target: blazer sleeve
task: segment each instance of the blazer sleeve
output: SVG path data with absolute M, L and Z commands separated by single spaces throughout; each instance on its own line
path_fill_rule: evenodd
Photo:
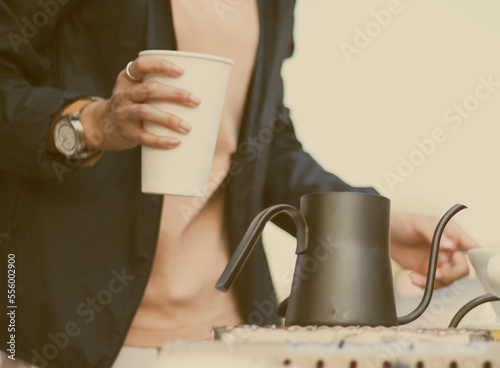
M 370 187 L 355 187 L 351 186 L 335 175 L 324 170 L 308 153 L 304 151 L 302 145 L 296 137 L 292 122 L 289 117 L 289 112 L 288 108 L 283 108 L 278 114 L 275 126 L 279 132 L 275 133 L 270 153 L 269 164 L 267 170 L 265 189 L 265 199 L 268 205 L 279 203 L 291 203 L 298 205 L 298 199 L 304 194 L 316 192 L 343 191 L 360 192 L 377 194 L 376 190 Z
M 51 68 L 56 67 L 51 59 L 52 42 L 58 24 L 77 4 L 79 0 L 56 0 L 38 1 L 0 0 L 0 73 L 0 170 L 35 179 L 48 179 L 54 175 L 54 163 L 64 158 L 45 153 L 45 141 L 50 125 L 56 114 L 64 106 L 77 99 L 85 97 L 83 93 L 52 87 L 47 81 Z

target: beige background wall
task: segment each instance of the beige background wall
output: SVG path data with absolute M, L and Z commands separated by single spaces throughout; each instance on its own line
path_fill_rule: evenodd
M 451 205 L 460 202 L 470 207 L 458 216 L 456 220 L 484 246 L 500 245 L 500 215 L 495 209 L 500 206 L 500 36 L 500 3 L 496 0 L 400 0 L 347 1 L 343 0 L 297 0 L 295 31 L 296 52 L 283 70 L 286 92 L 286 104 L 291 108 L 297 132 L 305 147 L 323 166 L 354 185 L 372 185 L 391 199 L 393 208 L 441 216 Z M 283 296 L 289 288 L 290 274 L 294 260 L 294 240 L 269 226 L 265 235 L 267 252 L 270 256 L 276 285 Z M 471 294 L 478 295 L 477 284 L 473 284 Z M 418 294 L 418 290 L 409 290 L 409 295 Z

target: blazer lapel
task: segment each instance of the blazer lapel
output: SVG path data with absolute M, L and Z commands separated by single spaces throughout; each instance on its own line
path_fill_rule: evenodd
M 177 44 L 172 14 L 171 0 L 148 0 L 148 16 L 147 49 L 172 50 L 177 50 Z
M 242 123 L 238 140 L 241 142 L 247 137 L 251 135 L 255 128 L 255 123 L 258 119 L 259 114 L 260 96 L 263 89 L 263 76 L 266 69 L 267 46 L 270 36 L 268 33 L 270 13 L 267 9 L 273 1 L 265 0 L 258 0 L 259 22 L 260 34 L 255 63 L 252 77 L 248 92 Z
M 281 101 L 282 93 L 280 72 L 282 61 L 289 53 L 290 35 L 293 31 L 293 22 L 294 0 L 273 1 L 265 0 L 258 0 L 260 24 L 260 35 L 257 55 L 252 79 L 248 93 L 248 98 L 246 103 L 242 128 L 240 132 L 239 143 L 251 135 L 255 136 L 262 127 L 270 124 L 272 119 L 272 111 Z

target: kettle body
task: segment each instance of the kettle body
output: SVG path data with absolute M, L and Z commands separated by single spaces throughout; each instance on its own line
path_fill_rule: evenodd
M 307 194 L 301 197 L 300 210 L 288 205 L 275 205 L 261 212 L 253 221 L 217 283 L 216 288 L 222 291 L 227 291 L 241 270 L 261 235 L 267 222 L 278 214 L 285 213 L 291 217 L 297 227 L 297 257 L 290 296 L 278 308 L 278 316 L 286 314 L 285 326 L 297 325 L 302 326 L 316 325 L 337 326 L 395 326 L 411 322 L 420 316 L 429 305 L 432 295 L 441 236 L 448 221 L 458 212 L 467 207 L 459 204 L 452 207 L 441 219 L 436 228 L 432 242 L 425 291 L 421 302 L 413 312 L 398 318 L 396 312 L 390 256 L 390 199 L 379 195 L 353 192 L 328 192 Z
M 333 192 L 309 194 L 301 197 L 300 211 L 308 224 L 308 244 L 307 251 L 297 256 L 294 276 L 285 321 L 285 325 L 333 325 L 348 326 L 355 325 L 378 326 L 395 326 L 397 322 L 389 248 L 390 201 L 385 197 L 369 194 Z

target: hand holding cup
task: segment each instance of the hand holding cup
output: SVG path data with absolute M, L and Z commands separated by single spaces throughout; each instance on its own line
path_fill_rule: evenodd
M 87 140 L 95 149 L 120 151 L 133 148 L 140 145 L 162 149 L 173 149 L 181 144 L 180 136 L 164 135 L 159 135 L 146 131 L 143 126 L 143 121 L 148 121 L 183 135 L 191 131 L 191 124 L 172 113 L 168 111 L 161 110 L 153 105 L 152 102 L 164 101 L 190 108 L 198 106 L 201 102 L 200 98 L 184 88 L 172 86 L 167 80 L 174 80 L 186 73 L 181 67 L 170 61 L 158 56 L 140 56 L 127 66 L 118 76 L 111 96 L 108 100 L 94 102 L 87 107 L 82 114 L 81 120 L 85 130 Z M 167 82 L 161 83 L 144 79 L 144 77 L 151 74 L 165 76 Z

